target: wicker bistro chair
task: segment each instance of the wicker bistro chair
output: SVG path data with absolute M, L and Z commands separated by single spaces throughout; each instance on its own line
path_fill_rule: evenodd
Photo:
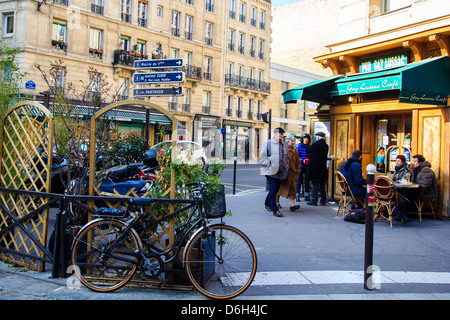
M 349 204 L 358 204 L 358 203 L 364 206 L 364 199 L 362 198 L 355 198 L 351 190 L 348 185 L 348 183 L 346 179 L 342 174 L 341 172 L 337 171 L 336 171 L 335 175 L 338 188 L 341 194 L 340 197 L 339 205 L 336 213 L 336 217 L 338 215 L 342 205 L 343 205 L 343 217 L 345 217 L 347 209 L 346 209 Z
M 374 185 L 374 192 L 376 199 L 376 203 L 374 221 L 378 216 L 381 222 L 382 219 L 388 219 L 390 222 L 390 226 L 392 229 L 392 219 L 393 221 L 392 212 L 392 206 L 397 204 L 397 193 L 394 182 L 390 178 L 383 176 L 376 178 Z M 385 218 L 381 212 L 380 212 L 382 208 L 386 208 L 388 214 L 388 218 Z

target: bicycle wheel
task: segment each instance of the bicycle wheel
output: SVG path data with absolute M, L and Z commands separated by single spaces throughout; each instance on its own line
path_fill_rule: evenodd
M 120 221 L 110 220 L 100 220 L 94 222 L 81 230 L 75 237 L 74 242 L 72 256 L 72 261 L 76 275 L 83 284 L 90 289 L 99 292 L 107 292 L 116 290 L 124 286 L 133 276 L 137 268 L 139 259 L 136 253 L 138 252 L 140 247 L 138 237 L 134 231 L 128 230 L 120 241 L 115 242 L 124 232 L 126 227 L 124 223 Z
M 249 287 L 255 276 L 257 267 L 257 259 L 255 250 L 253 245 L 246 235 L 239 230 L 233 227 L 225 225 L 212 225 L 195 234 L 186 247 L 184 256 L 186 273 L 191 283 L 199 292 L 208 297 L 218 299 L 223 299 L 234 298 L 243 292 Z

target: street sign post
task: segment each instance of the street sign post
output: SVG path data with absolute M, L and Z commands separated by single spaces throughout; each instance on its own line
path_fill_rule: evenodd
M 174 71 L 172 72 L 165 72 L 143 73 L 135 73 L 133 76 L 133 83 L 137 84 L 152 83 L 169 83 L 174 82 L 176 83 L 183 82 L 183 78 L 184 73 L 180 71 Z
M 162 59 L 140 60 L 135 60 L 134 63 L 134 68 L 137 69 L 149 69 L 170 68 L 179 68 L 183 66 L 183 59 L 179 58 L 174 58 L 176 59 Z
M 138 96 L 179 96 L 183 94 L 183 92 L 182 87 L 161 87 L 157 88 L 134 88 L 133 90 L 133 94 L 135 97 Z

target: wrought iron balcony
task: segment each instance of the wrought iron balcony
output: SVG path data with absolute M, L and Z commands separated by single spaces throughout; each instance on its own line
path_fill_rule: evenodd
M 184 72 L 185 72 L 185 76 L 188 78 L 200 80 L 202 79 L 202 68 L 191 65 L 186 65 L 180 69 Z
M 117 64 L 129 66 L 133 67 L 134 60 L 138 60 L 147 59 L 148 57 L 147 55 L 143 55 L 139 53 L 135 52 L 132 52 L 124 50 L 115 50 L 112 64 L 115 65 Z
M 270 83 L 249 78 L 231 74 L 226 74 L 225 77 L 225 85 L 237 87 L 252 90 L 270 93 Z

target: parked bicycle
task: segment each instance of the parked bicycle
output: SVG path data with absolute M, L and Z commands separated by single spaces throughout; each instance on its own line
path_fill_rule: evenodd
M 130 199 L 130 206 L 126 211 L 112 208 L 99 208 L 96 213 L 97 218 L 86 225 L 75 236 L 72 248 L 72 261 L 76 275 L 85 286 L 94 291 L 103 292 L 113 291 L 123 287 L 129 282 L 139 268 L 142 277 L 157 278 L 164 272 L 167 265 L 174 262 L 180 251 L 184 248 L 182 263 L 188 280 L 199 292 L 208 297 L 218 299 L 234 298 L 245 291 L 252 284 L 257 268 L 257 258 L 255 249 L 249 238 L 241 231 L 234 227 L 225 224 L 222 219 L 226 211 L 224 190 L 223 185 L 206 188 L 204 183 L 192 183 L 185 186 L 197 186 L 191 190 L 192 199 L 164 199 L 173 203 L 187 203 L 184 207 L 164 217 L 148 223 L 143 207 L 152 202 L 164 200 L 150 198 Z M 146 229 L 162 221 L 166 221 L 186 211 L 190 213 L 185 224 L 176 227 L 175 238 L 170 247 L 164 250 L 151 244 Z M 212 218 L 221 218 L 220 223 L 209 223 Z M 131 215 L 130 211 L 137 209 L 137 215 Z

